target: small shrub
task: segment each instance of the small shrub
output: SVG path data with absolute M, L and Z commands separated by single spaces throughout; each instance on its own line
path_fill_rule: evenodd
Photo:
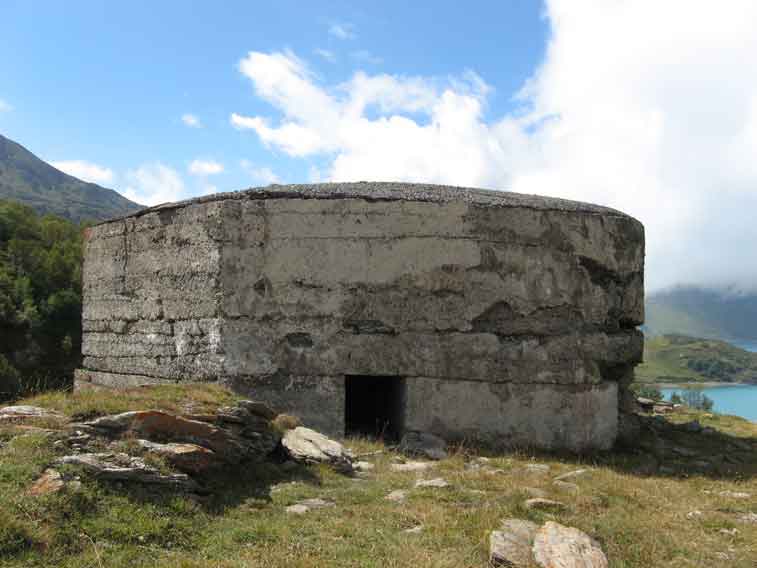
M 279 414 L 273 421 L 273 425 L 278 431 L 283 432 L 296 428 L 302 425 L 301 421 L 296 417 L 286 414 Z
M 0 559 L 13 556 L 31 547 L 33 543 L 33 539 L 31 535 L 31 531 L 28 526 L 9 514 L 5 511 L 0 510 Z

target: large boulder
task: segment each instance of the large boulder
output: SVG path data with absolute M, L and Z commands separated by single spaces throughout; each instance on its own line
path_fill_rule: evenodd
M 532 543 L 539 526 L 532 522 L 518 519 L 507 519 L 502 522 L 500 530 L 490 533 L 490 565 L 495 566 L 500 566 L 517 568 L 530 566 L 532 562 Z
M 534 537 L 533 548 L 534 559 L 539 567 L 546 568 L 608 568 L 608 560 L 597 542 L 579 529 L 564 526 L 556 522 L 548 521 L 537 531 Z
M 347 473 L 353 473 L 353 458 L 349 451 L 341 444 L 316 431 L 301 426 L 287 431 L 282 438 L 282 445 L 290 457 L 297 462 L 308 464 L 322 463 L 330 465 L 340 471 Z

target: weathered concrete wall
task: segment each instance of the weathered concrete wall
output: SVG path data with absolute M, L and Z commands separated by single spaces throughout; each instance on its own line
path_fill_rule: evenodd
M 430 431 L 452 438 L 476 436 L 497 443 L 580 449 L 610 447 L 617 433 L 618 405 L 632 369 L 641 357 L 642 339 L 635 327 L 643 321 L 643 229 L 639 222 L 618 212 L 589 205 L 509 193 L 398 184 L 337 184 L 316 186 L 275 186 L 174 205 L 93 227 L 86 245 L 84 280 L 84 366 L 78 382 L 119 385 L 146 380 L 219 380 L 301 416 L 305 421 L 336 434 L 344 431 L 344 375 L 392 375 L 406 378 L 406 427 Z

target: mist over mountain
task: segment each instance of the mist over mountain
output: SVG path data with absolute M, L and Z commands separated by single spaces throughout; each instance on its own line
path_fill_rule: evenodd
M 679 334 L 697 337 L 730 340 L 757 340 L 757 292 L 735 287 L 712 288 L 688 285 L 679 286 L 648 294 L 646 302 L 646 319 L 644 328 L 648 335 Z
M 15 200 L 30 206 L 39 214 L 54 214 L 76 222 L 87 220 L 102 220 L 127 214 L 139 210 L 142 206 L 127 199 L 114 190 L 105 188 L 93 183 L 84 182 L 57 169 L 39 158 L 18 143 L 0 135 L 0 199 Z

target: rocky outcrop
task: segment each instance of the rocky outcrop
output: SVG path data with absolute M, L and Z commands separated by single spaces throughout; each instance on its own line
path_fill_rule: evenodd
M 236 465 L 244 461 L 268 459 L 278 446 L 281 437 L 270 423 L 277 414 L 261 402 L 245 400 L 232 407 L 224 407 L 211 414 L 182 416 L 158 410 L 140 410 L 105 416 L 86 422 L 69 424 L 69 435 L 60 440 L 77 453 L 60 458 L 57 463 L 78 466 L 100 479 L 108 481 L 125 481 L 156 485 L 164 485 L 186 490 L 197 490 L 206 475 L 219 467 Z M 144 459 L 151 456 L 161 459 L 179 473 L 163 473 Z M 118 445 L 126 440 L 138 455 L 131 455 L 122 451 L 101 451 Z

